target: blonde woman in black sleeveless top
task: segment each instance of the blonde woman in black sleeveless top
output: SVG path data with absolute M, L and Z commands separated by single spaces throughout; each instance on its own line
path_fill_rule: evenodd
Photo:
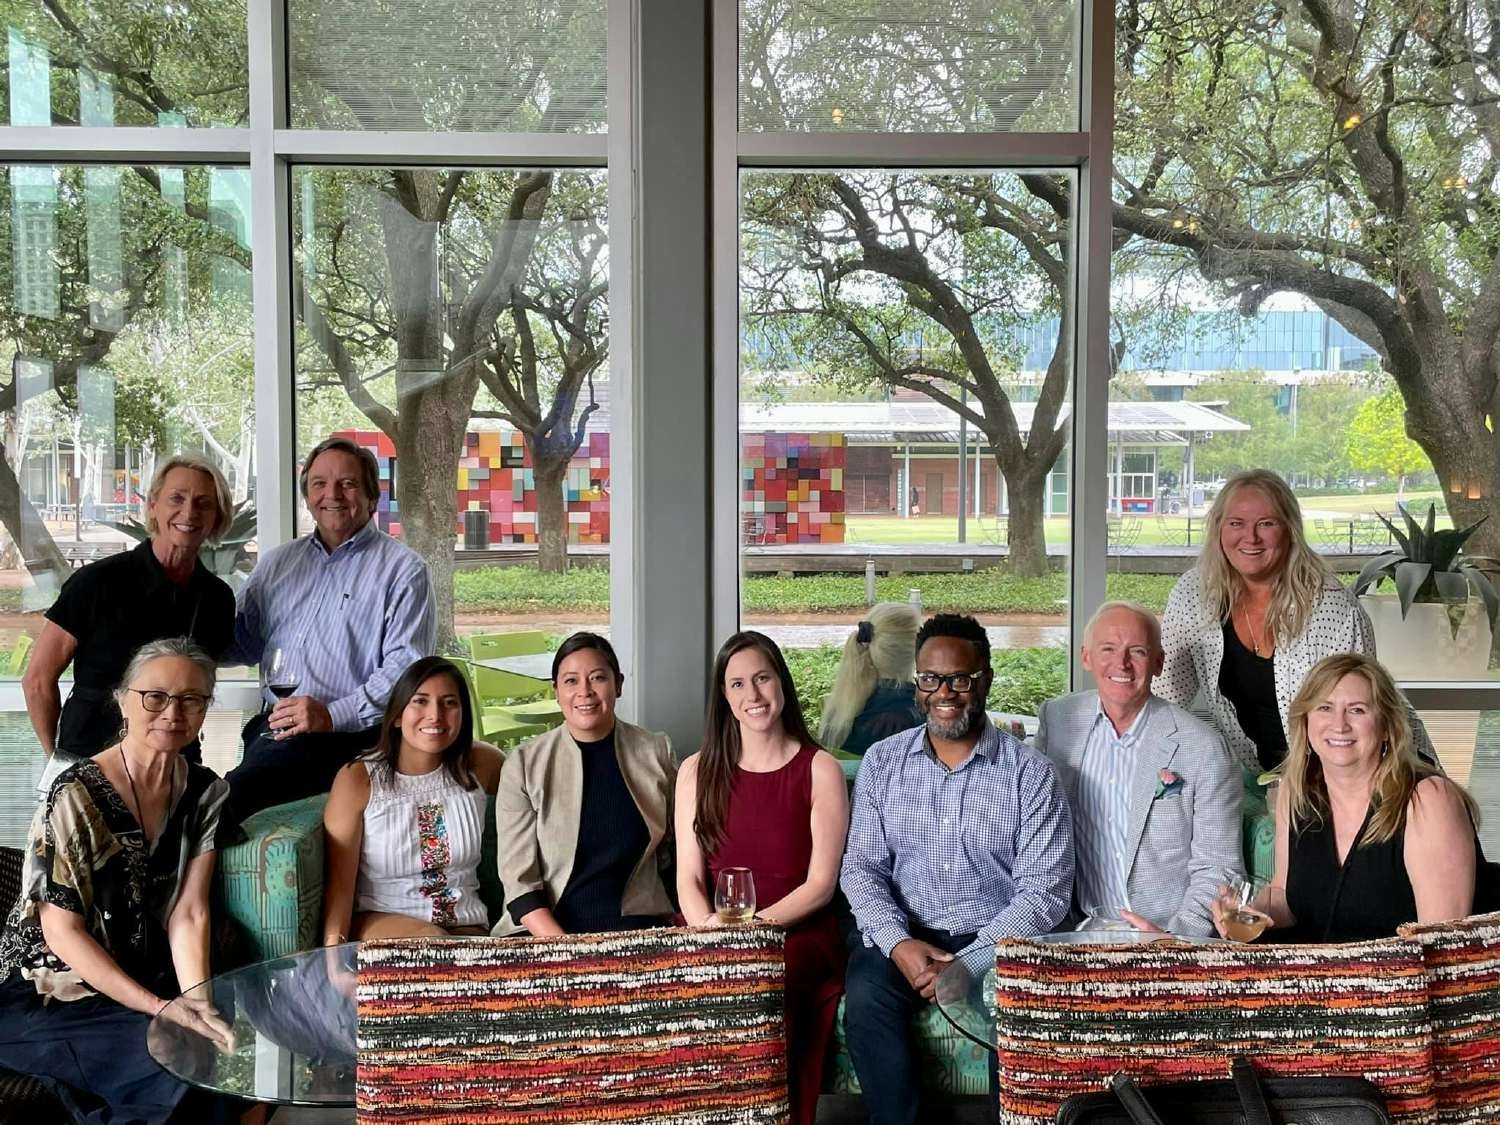
M 1405 701 L 1384 668 L 1369 656 L 1346 654 L 1325 658 L 1312 668 L 1291 705 L 1289 749 L 1275 798 L 1276 860 L 1272 884 L 1256 905 L 1273 919 L 1272 941 L 1333 942 L 1390 937 L 1401 923 L 1444 921 L 1493 907 L 1493 870 L 1485 864 L 1476 838 L 1477 810 L 1469 795 L 1414 752 Z

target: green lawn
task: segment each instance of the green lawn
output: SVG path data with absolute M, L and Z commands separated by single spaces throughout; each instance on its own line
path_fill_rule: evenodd
M 901 516 L 848 515 L 845 522 L 847 543 L 878 545 L 957 544 L 957 516 Z M 1375 513 L 1393 515 L 1397 509 L 1395 493 L 1368 493 L 1310 497 L 1303 503 L 1308 539 L 1316 546 L 1347 532 L 1346 519 L 1367 520 Z M 1146 514 L 1123 517 L 1133 545 L 1186 545 L 1188 517 Z M 993 516 L 968 517 L 965 542 L 977 545 L 1001 543 L 1005 540 Z M 1428 503 L 1438 503 L 1438 527 L 1451 526 L 1439 492 L 1408 492 L 1403 501 L 1417 518 L 1424 517 Z M 1046 541 L 1053 546 L 1070 543 L 1071 524 L 1067 516 L 1045 519 Z M 1200 544 L 1205 515 L 1198 513 L 1192 517 L 1192 547 Z M 1373 535 L 1384 542 L 1384 529 L 1365 528 L 1366 541 Z M 1319 528 L 1319 520 L 1335 526 Z
M 1067 591 L 1067 576 L 1059 572 L 1042 578 L 1019 578 L 994 568 L 963 574 L 908 574 L 877 578 L 877 600 L 906 601 L 912 588 L 921 590 L 924 610 L 981 613 L 1034 613 L 1060 616 Z M 541 575 L 532 567 L 517 567 L 464 570 L 455 575 L 455 609 L 469 613 L 602 612 L 608 609 L 609 573 L 601 568 L 577 568 L 561 576 Z M 742 585 L 744 610 L 757 614 L 861 611 L 866 605 L 862 574 L 797 577 L 746 576 Z M 1132 598 L 1160 610 L 1175 579 L 1171 576 L 1112 574 L 1106 580 L 1110 597 Z

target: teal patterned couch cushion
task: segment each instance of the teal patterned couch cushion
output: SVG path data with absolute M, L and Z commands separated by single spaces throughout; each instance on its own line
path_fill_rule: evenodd
M 218 907 L 235 931 L 236 961 L 247 963 L 292 954 L 319 944 L 324 880 L 324 844 L 322 816 L 327 797 L 320 795 L 260 811 L 243 822 L 244 841 L 221 850 L 218 859 Z M 495 797 L 487 799 L 478 890 L 492 920 L 497 918 L 505 901 L 496 866 Z
M 948 1022 L 935 1005 L 928 1005 L 915 1018 L 917 1052 L 924 1089 L 931 1093 L 950 1097 L 973 1096 L 988 1098 L 990 1093 L 989 1068 L 990 1051 L 960 1033 Z M 840 1000 L 824 1081 L 824 1092 L 840 1094 L 858 1094 L 862 1091 L 849 1054 L 844 1028 L 844 1002 Z
M 242 822 L 243 841 L 220 850 L 218 858 L 218 905 L 236 932 L 237 959 L 245 963 L 288 955 L 319 944 L 324 872 L 322 817 L 326 794 L 259 811 Z
M 1259 784 L 1260 770 L 1245 770 L 1242 810 L 1243 852 L 1245 867 L 1249 875 L 1270 880 L 1274 870 L 1274 828 L 1273 817 L 1267 806 L 1266 789 Z

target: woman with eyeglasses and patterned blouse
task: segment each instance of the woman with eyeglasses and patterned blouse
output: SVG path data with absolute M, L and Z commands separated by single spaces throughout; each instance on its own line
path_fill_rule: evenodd
M 0 935 L 0 1066 L 33 1076 L 50 1088 L 77 1122 L 214 1120 L 224 1108 L 200 1092 L 180 1106 L 189 1088 L 157 1064 L 146 1051 L 146 1026 L 159 1015 L 226 1047 L 231 1043 L 229 1028 L 205 1001 L 175 996 L 210 978 L 209 892 L 226 783 L 210 770 L 183 758 L 180 751 L 197 738 L 215 687 L 213 659 L 188 638 L 154 641 L 136 651 L 114 696 L 125 722 L 119 741 L 69 768 L 54 781 L 33 823 L 24 861 L 21 892 Z

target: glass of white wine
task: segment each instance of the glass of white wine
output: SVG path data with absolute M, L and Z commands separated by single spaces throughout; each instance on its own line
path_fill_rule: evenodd
M 714 903 L 719 922 L 726 925 L 740 925 L 749 923 L 755 914 L 756 904 L 753 874 L 749 869 L 741 867 L 731 867 L 720 870 L 716 879 Z
M 1224 910 L 1222 926 L 1225 936 L 1232 940 L 1242 942 L 1254 942 L 1273 924 L 1270 916 L 1257 904 L 1267 889 L 1268 881 L 1258 876 L 1231 881 L 1219 899 Z

